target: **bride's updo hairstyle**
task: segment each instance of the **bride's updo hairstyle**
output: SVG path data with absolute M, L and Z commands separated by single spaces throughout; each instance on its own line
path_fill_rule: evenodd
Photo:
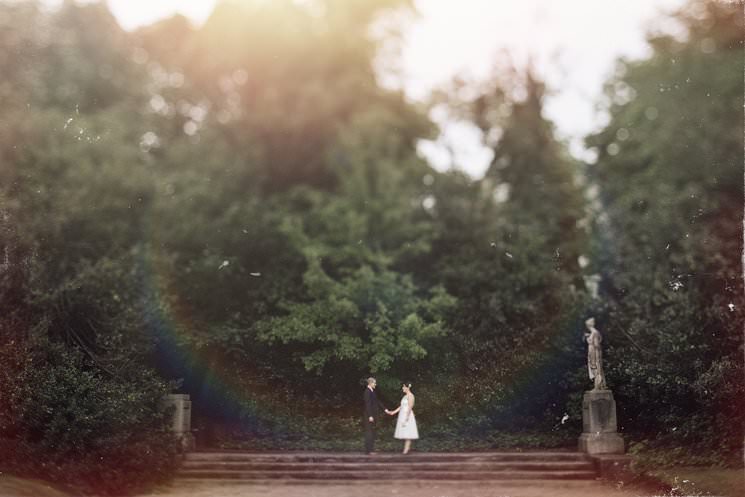
M 412 387 L 412 383 L 410 382 L 403 382 L 402 385 L 403 386 L 407 387 L 410 391 Z

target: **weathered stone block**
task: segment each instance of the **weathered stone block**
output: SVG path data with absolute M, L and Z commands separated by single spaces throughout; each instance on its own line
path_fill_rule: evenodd
M 606 432 L 613 433 L 617 432 L 616 406 L 611 390 L 594 390 L 585 392 L 583 399 L 583 433 L 589 433 Z
M 165 405 L 173 407 L 171 430 L 173 431 L 177 438 L 179 438 L 185 450 L 192 450 L 195 444 L 193 435 L 191 431 L 191 403 L 189 394 L 168 394 L 164 400 Z
M 579 450 L 589 454 L 623 454 L 625 451 L 624 439 L 617 433 L 582 433 L 579 439 Z
M 592 390 L 585 393 L 583 399 L 583 432 L 579 439 L 579 450 L 591 454 L 623 454 L 625 450 L 623 438 L 617 432 L 616 406 L 611 390 Z
M 636 476 L 631 469 L 632 457 L 622 454 L 597 454 L 592 457 L 598 471 L 602 478 L 609 480 L 632 481 Z

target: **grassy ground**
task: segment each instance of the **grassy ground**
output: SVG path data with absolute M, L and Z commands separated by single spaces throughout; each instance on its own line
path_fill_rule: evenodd
M 362 451 L 364 446 L 361 435 L 355 439 L 335 439 L 331 437 L 325 440 L 317 439 L 282 440 L 284 441 L 258 439 L 249 441 L 225 440 L 210 448 L 277 451 L 290 450 L 357 452 Z M 430 438 L 414 441 L 413 447 L 420 452 L 444 452 L 501 450 L 542 448 L 553 449 L 564 448 L 563 445 L 521 445 L 495 443 L 491 440 L 437 439 Z M 393 452 L 401 450 L 404 442 L 388 437 L 377 436 L 375 446 L 377 451 L 384 452 Z
M 650 472 L 655 476 L 673 486 L 682 495 L 693 496 L 745 497 L 745 469 L 730 469 L 682 466 Z
M 489 432 L 478 435 L 470 435 L 464 436 L 452 433 L 428 432 L 419 431 L 423 438 L 414 442 L 415 449 L 422 452 L 431 452 L 531 449 L 576 449 L 576 437 L 568 437 L 563 433 L 519 433 Z M 197 447 L 202 448 L 211 448 L 278 451 L 287 450 L 299 450 L 355 452 L 363 450 L 363 433 L 361 428 L 357 430 L 346 430 L 340 433 L 296 433 L 292 436 L 250 436 L 237 432 L 224 433 L 203 444 L 197 434 Z M 399 451 L 402 447 L 402 442 L 393 438 L 393 426 L 383 425 L 376 433 L 376 449 L 383 452 Z
M 54 488 L 47 482 L 36 480 L 19 478 L 4 474 L 0 474 L 0 496 L 5 497 L 68 497 L 70 495 Z

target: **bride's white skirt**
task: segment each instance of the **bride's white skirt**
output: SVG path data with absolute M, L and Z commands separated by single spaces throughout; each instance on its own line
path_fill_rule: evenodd
M 416 420 L 413 413 L 410 415 L 408 422 L 405 421 L 409 410 L 408 408 L 405 409 L 402 407 L 398 414 L 394 438 L 406 440 L 414 440 L 419 438 Z

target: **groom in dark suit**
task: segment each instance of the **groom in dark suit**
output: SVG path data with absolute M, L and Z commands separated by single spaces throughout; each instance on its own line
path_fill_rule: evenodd
M 371 377 L 367 379 L 367 385 L 364 392 L 364 413 L 365 441 L 365 449 L 367 454 L 370 455 L 374 453 L 374 432 L 376 420 L 381 409 L 388 413 L 390 413 L 377 398 L 375 393 L 376 383 L 376 379 Z

